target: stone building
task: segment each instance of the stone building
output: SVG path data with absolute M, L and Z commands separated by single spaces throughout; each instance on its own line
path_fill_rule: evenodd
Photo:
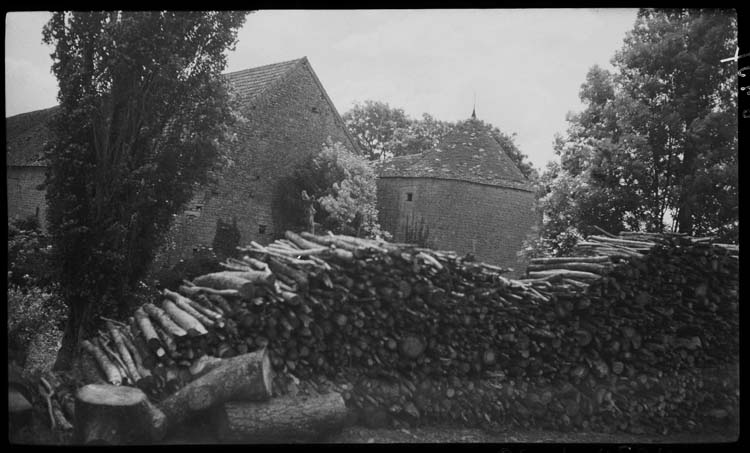
M 230 73 L 224 75 L 241 101 L 241 112 L 246 120 L 234 129 L 238 139 L 232 151 L 233 165 L 222 172 L 218 183 L 198 190 L 184 212 L 176 218 L 170 236 L 176 248 L 168 254 L 168 261 L 191 255 L 195 246 L 212 244 L 218 221 L 235 222 L 241 233 L 241 243 L 257 242 L 268 243 L 282 232 L 277 207 L 280 180 L 293 171 L 294 167 L 310 154 L 320 151 L 327 139 L 340 142 L 355 151 L 356 144 L 307 59 L 303 58 Z M 44 219 L 44 192 L 36 187 L 43 181 L 45 164 L 39 157 L 48 132 L 45 125 L 55 108 L 7 117 L 8 217 L 34 215 Z
M 473 114 L 471 119 L 462 122 L 433 149 L 419 154 L 396 157 L 385 163 L 379 168 L 378 191 L 379 219 L 382 227 L 393 234 L 395 241 L 421 242 L 433 248 L 473 254 L 478 260 L 520 270 L 524 267 L 517 255 L 524 241 L 532 232 L 537 216 L 534 212 L 534 195 L 528 181 L 494 138 L 480 127 Z

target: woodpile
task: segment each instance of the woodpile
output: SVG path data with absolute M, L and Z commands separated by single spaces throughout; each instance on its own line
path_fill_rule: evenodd
M 111 384 L 137 385 L 156 402 L 162 402 L 197 380 L 219 359 L 267 349 L 274 373 L 274 393 L 325 395 L 334 391 L 369 424 L 452 420 L 469 424 L 512 424 L 563 429 L 638 430 L 688 430 L 731 418 L 737 410 L 733 371 L 738 361 L 738 248 L 703 239 L 671 235 L 632 234 L 593 236 L 580 244 L 574 257 L 532 259 L 525 280 L 503 278 L 501 268 L 464 259 L 453 253 L 345 236 L 286 233 L 285 238 L 265 246 L 255 243 L 240 249 L 246 256 L 221 263 L 225 271 L 199 277 L 176 288 L 165 289 L 158 300 L 143 305 L 125 325 L 113 323 L 85 345 Z M 235 419 L 246 409 L 231 406 L 225 433 L 260 430 L 254 422 Z

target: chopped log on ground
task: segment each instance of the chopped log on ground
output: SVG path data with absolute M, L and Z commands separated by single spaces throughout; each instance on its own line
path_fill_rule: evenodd
M 147 346 L 159 357 L 165 356 L 166 352 L 162 345 L 157 333 L 146 312 L 140 307 L 134 312 L 135 326 L 131 321 L 131 331 L 134 337 L 138 337 L 139 333 L 146 341 Z
M 287 443 L 308 442 L 320 440 L 342 428 L 348 415 L 344 400 L 340 394 L 333 392 L 324 395 L 305 397 L 278 397 L 265 402 L 244 402 L 234 401 L 223 404 L 214 412 L 219 440 L 225 442 L 272 443 Z
M 83 387 L 76 393 L 74 433 L 74 442 L 81 444 L 100 444 L 117 445 L 150 443 L 162 439 L 165 433 L 166 421 L 163 413 L 150 403 L 146 395 L 139 389 L 132 387 L 90 384 Z
M 272 372 L 267 350 L 263 350 L 245 354 L 228 359 L 202 376 L 194 380 L 161 402 L 159 406 L 166 416 L 170 427 L 174 426 L 196 412 L 204 410 L 227 401 L 234 400 L 265 401 L 272 396 Z
M 168 299 L 164 299 L 162 302 L 162 309 L 181 327 L 191 336 L 197 336 L 204 335 L 208 332 L 205 327 L 198 319 L 176 305 L 175 303 Z
M 255 296 L 255 284 L 273 284 L 274 278 L 273 274 L 259 271 L 251 272 L 224 271 L 203 275 L 198 277 L 193 280 L 193 284 L 197 286 L 209 287 L 222 290 L 236 290 L 241 297 L 246 298 L 251 298 Z
M 133 379 L 133 383 L 140 382 L 141 376 L 137 368 L 129 350 L 126 345 L 122 334 L 116 326 L 110 321 L 106 321 L 105 324 L 113 341 L 116 348 L 116 351 L 122 360 L 127 372 Z
M 179 325 L 162 309 L 151 303 L 147 303 L 143 305 L 144 311 L 153 319 L 157 322 L 158 326 L 162 328 L 167 333 L 172 337 L 183 337 L 187 335 L 187 331 Z
M 83 349 L 90 354 L 94 359 L 110 384 L 117 386 L 121 384 L 123 377 L 118 369 L 113 362 L 109 359 L 104 351 L 100 347 L 96 338 L 90 340 L 83 340 L 81 344 Z
M 339 236 L 300 236 L 316 246 L 343 247 L 297 260 L 306 249 L 289 238 L 264 247 L 256 243 L 244 250 L 256 257 L 226 262 L 243 269 L 248 267 L 267 273 L 272 261 L 277 285 L 255 285 L 253 297 L 220 296 L 209 291 L 182 295 L 223 316 L 226 325 L 206 326 L 206 336 L 175 338 L 175 355 L 155 358 L 151 364 L 162 370 L 153 399 L 160 400 L 194 380 L 208 376 L 211 365 L 199 361 L 218 362 L 265 346 L 278 381 L 275 388 L 280 394 L 312 391 L 322 378 L 334 380 L 348 406 L 361 413 L 366 407 L 374 420 L 417 422 L 501 423 L 523 427 L 549 426 L 562 429 L 639 430 L 643 425 L 672 430 L 688 430 L 687 419 L 701 428 L 733 416 L 738 398 L 731 379 L 707 376 L 702 370 L 725 368 L 738 360 L 738 261 L 733 249 L 683 236 L 621 236 L 633 247 L 592 237 L 576 246 L 572 257 L 534 259 L 529 271 L 555 274 L 544 278 L 517 280 L 502 277 L 504 269 L 466 260 L 453 253 Z M 388 379 L 392 386 L 368 383 L 374 377 Z M 296 273 L 307 278 L 307 288 L 293 277 Z M 348 254 L 346 259 L 335 255 L 336 251 Z M 709 414 L 729 414 L 724 419 Z

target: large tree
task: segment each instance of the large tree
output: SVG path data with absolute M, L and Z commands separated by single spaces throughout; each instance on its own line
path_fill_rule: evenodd
M 349 111 L 345 112 L 342 117 L 350 131 L 357 140 L 360 147 L 364 152 L 367 159 L 372 160 L 380 160 L 385 158 L 389 150 L 389 144 L 393 138 L 396 131 L 405 128 L 409 125 L 409 119 L 402 109 L 391 107 L 388 103 L 377 101 L 367 100 L 363 103 L 356 103 Z
M 581 113 L 567 117 L 570 125 L 566 134 L 555 139 L 555 151 L 560 157 L 560 165 L 548 167 L 540 202 L 546 218 L 543 236 L 552 237 L 572 229 L 582 234 L 592 234 L 595 225 L 617 232 L 622 230 L 675 231 L 698 235 L 717 235 L 726 240 L 736 240 L 738 227 L 737 168 L 737 127 L 736 68 L 719 62 L 720 55 L 732 55 L 736 41 L 736 20 L 732 11 L 712 10 L 644 10 L 639 12 L 634 28 L 627 34 L 623 48 L 613 57 L 614 74 L 595 66 L 590 70 L 579 94 L 585 108 Z
M 58 80 L 60 110 L 52 125 L 54 137 L 47 149 L 49 168 L 46 178 L 49 226 L 60 287 L 70 313 L 55 368 L 68 368 L 86 326 L 103 303 L 115 308 L 127 307 L 131 291 L 145 272 L 172 219 L 189 200 L 195 187 L 205 182 L 225 149 L 228 125 L 233 118 L 228 92 L 220 75 L 226 64 L 226 51 L 235 45 L 238 28 L 244 23 L 246 12 L 150 12 L 55 12 L 43 31 L 44 42 L 54 46 L 52 69 Z

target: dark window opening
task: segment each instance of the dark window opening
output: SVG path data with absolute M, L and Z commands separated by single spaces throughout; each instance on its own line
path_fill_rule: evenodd
M 413 193 L 407 193 L 407 201 L 413 201 Z
M 316 107 L 312 107 L 311 111 L 314 113 L 319 113 L 318 108 Z
M 267 226 L 263 224 L 259 224 L 258 229 L 259 234 L 265 234 Z

